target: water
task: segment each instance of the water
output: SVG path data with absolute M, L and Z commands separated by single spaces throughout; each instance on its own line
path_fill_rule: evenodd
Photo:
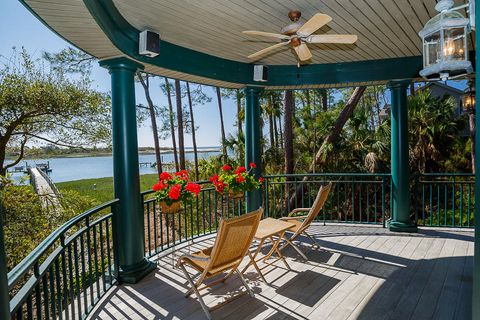
M 27 163 L 32 166 L 36 163 L 45 163 L 49 161 L 52 172 L 50 172 L 50 176 L 54 182 L 61 182 L 85 179 L 107 177 L 113 177 L 113 160 L 112 156 L 100 156 L 98 157 L 59 158 L 39 159 L 30 159 L 26 160 Z M 139 162 L 155 162 L 155 154 L 148 154 L 146 155 L 139 155 Z M 162 156 L 162 161 L 166 163 L 174 163 L 174 158 L 173 153 L 164 153 Z M 140 174 L 147 174 L 156 173 L 156 168 L 142 166 L 140 168 Z M 198 152 L 198 158 L 207 158 L 211 156 L 218 155 L 218 151 L 212 152 Z M 193 161 L 194 153 L 185 153 L 186 160 Z M 18 181 L 22 175 L 18 173 L 13 174 L 14 179 Z M 25 165 L 25 160 L 18 164 L 18 166 Z

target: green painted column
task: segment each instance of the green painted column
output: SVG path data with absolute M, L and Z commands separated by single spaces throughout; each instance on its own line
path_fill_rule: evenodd
M 108 69 L 111 75 L 112 91 L 112 133 L 114 180 L 114 193 L 116 198 L 120 199 L 120 205 L 115 215 L 113 224 L 117 238 L 117 246 L 120 282 L 135 283 L 155 268 L 155 264 L 145 258 L 144 253 L 145 248 L 144 239 L 144 223 L 143 206 L 140 191 L 137 132 L 134 76 L 136 71 L 143 67 L 139 64 L 126 58 L 122 57 L 101 61 L 100 65 Z
M 417 232 L 417 226 L 410 218 L 410 202 L 409 179 L 408 125 L 407 90 L 410 81 L 391 81 L 388 86 L 391 91 L 391 157 L 392 201 L 392 208 L 393 212 L 389 225 L 390 231 L 405 232 Z
M 475 81 L 475 88 L 476 95 L 475 99 L 476 103 L 475 108 L 476 108 L 475 127 L 476 127 L 475 134 L 475 155 L 476 153 L 475 162 L 475 166 L 476 170 L 475 175 L 475 228 L 474 253 L 473 288 L 472 303 L 472 319 L 480 320 L 480 219 L 477 218 L 480 217 L 480 118 L 479 97 L 476 96 L 480 89 L 480 76 L 476 74 Z M 480 66 L 480 51 L 476 50 L 475 53 L 476 66 Z M 475 47 L 476 49 L 479 42 L 480 44 L 480 32 L 475 32 Z M 478 13 L 475 18 L 477 26 L 480 22 L 480 16 Z
M 5 247 L 4 242 L 4 223 L 3 225 L 4 210 L 2 202 L 2 187 L 0 182 L 0 319 L 10 319 L 10 311 L 8 283 L 7 272 L 7 263 Z
M 262 89 L 257 87 L 245 87 L 245 94 L 246 103 L 245 112 L 245 165 L 248 170 L 249 165 L 252 161 L 256 164 L 255 175 L 257 179 L 260 176 L 262 171 L 261 164 L 261 149 L 260 139 L 261 135 L 260 128 L 260 104 L 259 100 Z M 246 205 L 246 211 L 249 212 L 258 209 L 262 204 L 262 196 L 261 189 L 251 192 L 247 192 Z

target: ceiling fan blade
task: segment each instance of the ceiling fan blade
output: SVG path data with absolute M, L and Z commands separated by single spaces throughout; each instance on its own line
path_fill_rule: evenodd
M 298 57 L 300 61 L 304 61 L 309 60 L 312 58 L 312 55 L 310 51 L 305 43 L 303 43 L 298 46 L 294 47 L 295 52 L 296 52 Z
M 327 35 L 311 35 L 304 39 L 308 43 L 322 43 L 343 44 L 352 44 L 356 42 L 358 38 L 357 35 L 350 35 L 331 34 Z
M 311 18 L 297 31 L 297 35 L 305 37 L 308 36 L 326 24 L 329 23 L 332 19 L 331 17 L 325 14 L 316 13 L 312 18 Z
M 258 57 L 277 48 L 287 45 L 291 42 L 289 41 L 285 41 L 287 42 L 282 42 L 271 46 L 254 53 L 248 56 L 248 58 L 253 59 Z
M 285 35 L 281 34 L 273 33 L 258 31 L 243 31 L 242 33 L 249 35 L 257 36 L 261 36 L 275 38 L 285 40 L 289 40 L 290 38 L 290 36 Z

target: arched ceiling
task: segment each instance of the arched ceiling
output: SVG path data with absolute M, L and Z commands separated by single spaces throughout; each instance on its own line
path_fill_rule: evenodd
M 435 0 L 232 0 L 74 0 L 19 0 L 37 17 L 55 32 L 74 45 L 101 60 L 124 55 L 143 63 L 146 71 L 158 75 L 217 86 L 240 88 L 246 85 L 258 85 L 270 88 L 293 88 L 328 87 L 384 83 L 391 79 L 416 78 L 421 67 L 421 41 L 417 34 L 427 20 L 435 15 Z M 358 42 L 354 45 L 309 45 L 313 54 L 312 64 L 297 68 L 294 55 L 287 48 L 256 61 L 250 61 L 246 56 L 269 45 L 264 39 L 257 39 L 241 34 L 243 30 L 255 30 L 277 32 L 289 22 L 287 14 L 290 9 L 301 9 L 304 21 L 317 12 L 326 13 L 334 19 L 316 33 L 322 34 L 348 33 L 358 35 Z M 161 35 L 161 55 L 153 59 L 138 55 L 138 32 L 146 28 L 154 30 Z M 269 65 L 269 81 L 265 83 L 255 83 L 252 78 L 253 70 L 252 64 L 257 62 Z M 464 2 L 457 0 L 457 5 Z

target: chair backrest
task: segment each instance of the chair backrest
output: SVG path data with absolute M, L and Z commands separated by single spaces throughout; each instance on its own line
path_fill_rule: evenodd
M 307 217 L 303 222 L 301 226 L 297 231 L 297 234 L 299 234 L 309 227 L 312 222 L 317 216 L 324 205 L 327 199 L 332 186 L 332 185 L 331 181 L 328 185 L 321 186 L 321 187 L 317 195 L 311 208 L 308 213 Z
M 241 216 L 220 221 L 220 225 L 214 245 L 212 249 L 211 258 L 209 263 L 206 269 L 210 270 L 220 268 L 225 265 L 230 265 L 237 262 L 240 263 L 246 254 L 250 246 L 259 224 L 263 212 L 263 208 L 259 208 L 259 209 Z

